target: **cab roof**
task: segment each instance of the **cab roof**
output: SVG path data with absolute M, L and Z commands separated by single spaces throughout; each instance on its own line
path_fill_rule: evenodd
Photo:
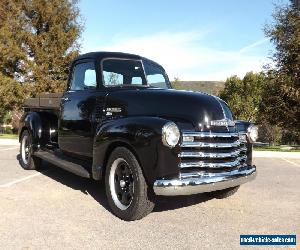
M 74 59 L 77 60 L 91 58 L 100 60 L 103 58 L 111 57 L 122 58 L 135 59 L 139 60 L 143 58 L 141 56 L 128 53 L 118 52 L 113 52 L 101 51 L 99 52 L 91 52 L 80 55 Z
M 160 67 L 163 68 L 161 65 L 154 61 L 144 57 L 137 55 L 128 53 L 118 52 L 98 51 L 100 52 L 91 52 L 80 55 L 75 58 L 73 62 L 76 62 L 77 60 L 88 59 L 95 59 L 99 61 L 100 61 L 105 58 L 111 58 L 109 57 L 116 58 L 123 58 L 137 60 L 147 60 Z

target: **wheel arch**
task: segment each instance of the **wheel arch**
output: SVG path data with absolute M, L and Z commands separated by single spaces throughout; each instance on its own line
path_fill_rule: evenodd
M 111 143 L 110 144 L 107 149 L 105 153 L 104 162 L 103 160 L 103 165 L 101 173 L 101 179 L 104 178 L 106 171 L 107 165 L 107 161 L 108 163 L 109 158 L 114 150 L 120 147 L 123 147 L 127 149 L 133 154 L 140 165 L 141 165 L 141 163 L 138 155 L 135 149 L 127 142 L 120 140 L 119 141 L 115 141 Z M 142 170 L 143 172 L 143 169 Z

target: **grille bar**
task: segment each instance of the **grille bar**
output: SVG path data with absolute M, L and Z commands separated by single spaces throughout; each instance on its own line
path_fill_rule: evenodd
M 184 131 L 182 135 L 183 136 L 183 140 L 180 146 L 182 151 L 177 155 L 182 159 L 178 167 L 182 170 L 181 174 L 186 174 L 185 170 L 189 172 L 190 170 L 199 168 L 202 172 L 204 168 L 214 170 L 235 168 L 244 165 L 247 158 L 246 154 L 247 150 L 246 146 L 246 142 L 241 134 L 234 132 L 224 132 L 220 133 L 216 132 L 196 132 Z
M 247 157 L 245 156 L 240 156 L 242 157 L 238 157 L 236 160 L 227 162 L 216 163 L 212 163 L 201 161 L 184 162 L 180 163 L 179 167 L 182 168 L 199 168 L 197 167 L 204 168 L 230 168 L 235 167 L 241 164 L 241 161 L 245 161 Z
M 196 141 L 192 142 L 183 142 L 181 145 L 181 147 L 187 147 L 204 148 L 228 148 L 239 147 L 242 143 L 242 142 L 238 140 L 232 143 L 219 143 L 201 142 Z
M 222 133 L 206 132 L 183 132 L 183 137 L 186 136 L 198 137 L 203 138 L 226 138 L 239 137 L 239 134 L 237 133 Z
M 237 157 L 239 156 L 241 152 L 248 150 L 244 147 L 245 148 L 238 149 L 234 151 L 227 153 L 221 153 L 217 152 L 215 153 L 198 151 L 194 152 L 192 151 L 184 151 L 180 153 L 179 152 L 179 157 L 184 158 L 228 158 Z

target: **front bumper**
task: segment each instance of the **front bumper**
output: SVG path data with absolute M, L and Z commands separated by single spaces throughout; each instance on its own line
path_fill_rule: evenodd
M 199 177 L 184 178 L 172 179 L 166 179 L 156 180 L 153 187 L 154 191 L 156 195 L 166 196 L 189 195 L 208 192 L 225 189 L 232 187 L 238 186 L 252 180 L 256 177 L 256 166 L 247 166 L 242 168 L 234 170 L 229 172 L 215 173 L 199 174 Z

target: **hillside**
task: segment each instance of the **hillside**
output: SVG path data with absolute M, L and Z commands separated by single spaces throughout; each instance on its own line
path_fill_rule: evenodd
M 220 81 L 179 81 L 175 82 L 172 82 L 172 86 L 176 89 L 190 90 L 195 91 L 199 91 L 215 95 L 219 95 L 220 91 L 222 91 L 224 87 L 224 82 Z

